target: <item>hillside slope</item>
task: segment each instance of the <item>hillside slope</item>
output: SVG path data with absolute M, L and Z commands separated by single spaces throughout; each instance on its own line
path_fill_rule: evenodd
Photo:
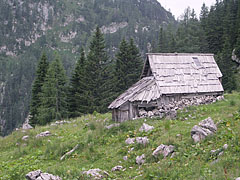
M 80 47 L 86 47 L 90 40 L 91 35 L 98 24 L 105 36 L 107 49 L 111 58 L 123 37 L 128 38 L 133 37 L 138 45 L 142 53 L 146 52 L 149 45 L 157 35 L 158 30 L 162 27 L 175 22 L 174 18 L 171 13 L 165 10 L 157 0 L 97 0 L 61 0 L 55 1 L 29 0 L 25 1 L 11 0 L 0 0 L 0 134 L 8 134 L 22 123 L 27 116 L 32 82 L 34 77 L 35 68 L 42 51 L 45 50 L 51 61 L 53 58 L 53 51 L 58 51 L 62 59 L 69 76 L 74 66 L 76 60 L 79 56 L 79 51 Z
M 143 119 L 122 123 L 119 127 L 115 127 L 109 130 L 103 127 L 111 123 L 111 114 L 102 115 L 98 114 L 85 116 L 80 118 L 71 120 L 71 122 L 63 125 L 38 127 L 36 129 L 24 132 L 19 130 L 4 138 L 0 138 L 0 180 L 16 179 L 23 180 L 25 175 L 30 171 L 40 169 L 44 172 L 48 172 L 59 176 L 66 180 L 84 179 L 83 171 L 95 168 L 99 168 L 108 172 L 110 179 L 197 179 L 219 180 L 230 179 L 234 179 L 240 176 L 240 159 L 239 155 L 240 151 L 240 117 L 239 113 L 240 101 L 240 94 L 225 94 L 225 100 L 217 102 L 213 104 L 196 107 L 191 107 L 178 112 L 178 118 L 175 120 Z M 192 127 L 207 117 L 212 117 L 215 123 L 218 123 L 218 130 L 216 134 L 206 139 L 200 143 L 194 144 L 191 138 L 190 133 Z M 152 155 L 153 151 L 161 144 L 171 144 L 175 146 L 176 155 L 172 158 L 168 157 L 164 159 L 161 157 L 155 159 Z M 124 141 L 129 137 L 140 137 L 147 136 L 150 142 L 145 146 L 135 144 L 127 145 Z M 154 130 L 147 133 L 138 131 L 143 122 L 148 124 L 154 126 Z M 210 153 L 212 150 L 221 149 L 224 144 L 228 144 L 228 148 L 224 151 L 223 155 L 218 157 Z M 79 148 L 71 155 L 60 161 L 60 157 L 77 145 L 79 143 Z M 145 154 L 146 160 L 144 164 L 140 166 L 135 163 L 136 157 Z M 39 138 L 35 138 L 36 135 L 47 130 L 51 132 L 51 136 Z M 113 173 L 111 169 L 120 164 L 124 169 Z M 30 137 L 25 142 L 22 137 L 27 135 Z M 122 156 L 127 156 L 128 160 L 124 161 Z

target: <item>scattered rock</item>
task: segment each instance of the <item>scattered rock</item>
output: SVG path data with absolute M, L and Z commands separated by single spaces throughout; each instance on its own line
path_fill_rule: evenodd
M 156 157 L 160 154 L 161 154 L 165 157 L 164 158 L 168 156 L 174 152 L 174 146 L 170 145 L 169 146 L 167 145 L 161 144 L 161 145 L 157 147 L 157 148 L 153 153 L 152 155 Z
M 131 144 L 134 144 L 135 142 L 135 138 L 129 138 L 124 142 L 129 145 Z
M 137 136 L 136 141 L 138 144 L 143 144 L 145 146 L 149 143 L 149 139 L 146 137 L 138 137 Z
M 101 171 L 103 170 L 96 168 L 98 169 L 91 169 L 87 171 L 84 171 L 83 174 L 87 174 L 86 175 L 94 178 L 95 179 L 103 179 L 107 177 L 108 176 L 110 175 L 105 171 Z
M 112 171 L 120 171 L 123 167 L 119 165 L 114 167 L 113 166 Z
M 208 136 L 213 134 L 216 133 L 217 129 L 217 126 L 216 126 L 211 118 L 211 117 L 208 118 L 200 122 L 199 125 L 195 125 L 192 129 L 191 132 L 191 136 L 195 143 L 199 142 L 204 139 Z
M 34 129 L 33 128 L 30 124 L 26 123 L 25 122 L 22 126 L 22 129 L 26 130 L 30 129 Z
M 127 152 L 129 153 L 133 151 L 134 149 L 134 147 L 132 148 Z
M 211 150 L 210 152 L 212 156 L 218 156 L 216 157 L 221 156 L 224 154 L 224 150 L 227 150 L 228 146 L 228 144 L 224 144 L 226 145 L 223 145 L 223 147 L 219 149 L 215 150 Z
M 128 159 L 127 155 L 126 157 L 125 155 L 123 158 L 124 161 L 127 161 Z
M 29 137 L 30 136 L 23 136 L 22 139 L 23 141 L 27 141 Z
M 115 123 L 108 126 L 105 126 L 106 129 L 110 129 L 114 127 L 119 127 L 121 125 L 119 123 Z
M 52 175 L 53 174 L 43 173 L 40 171 L 42 170 L 38 170 L 30 172 L 26 175 L 26 179 L 29 180 L 62 180 L 60 177 Z
M 23 131 L 24 130 L 33 129 L 33 128 L 29 123 L 29 121 L 31 117 L 31 115 L 28 115 L 26 119 L 25 120 L 24 124 L 22 126 Z
M 138 165 L 142 165 L 145 161 L 145 155 L 143 153 L 141 156 L 137 156 L 136 158 L 136 162 Z
M 48 131 L 44 131 L 46 132 L 41 132 L 40 134 L 36 135 L 36 138 L 42 137 L 46 137 L 51 135 L 52 134 Z
M 140 127 L 139 131 L 142 132 L 146 132 L 150 131 L 154 129 L 154 127 L 149 125 L 145 123 L 142 123 L 144 124 Z
M 228 147 L 228 144 L 224 144 L 223 148 L 225 151 Z
M 70 124 L 72 122 L 70 121 L 63 120 L 61 121 L 57 121 L 53 123 L 51 123 L 51 126 L 54 126 L 66 124 Z
M 182 135 L 181 134 L 177 134 L 176 137 L 181 137 Z

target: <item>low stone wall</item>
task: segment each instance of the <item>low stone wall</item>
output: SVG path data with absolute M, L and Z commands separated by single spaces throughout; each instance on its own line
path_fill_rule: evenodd
M 143 108 L 139 109 L 139 117 L 137 118 L 154 117 L 159 117 L 161 118 L 166 117 L 170 119 L 172 119 L 176 118 L 177 114 L 177 110 L 182 109 L 186 107 L 202 105 L 206 104 L 210 104 L 224 99 L 224 96 L 198 96 L 200 97 L 184 98 L 183 98 L 179 101 L 174 101 L 167 105 L 164 105 L 157 108 L 151 111 L 147 111 Z

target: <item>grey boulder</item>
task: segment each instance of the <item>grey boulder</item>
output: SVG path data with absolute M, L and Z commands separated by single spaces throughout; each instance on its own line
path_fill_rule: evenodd
M 139 144 L 141 144 L 145 146 L 149 143 L 149 139 L 146 137 L 136 137 L 136 142 Z
M 211 117 L 208 118 L 200 122 L 199 125 L 195 125 L 192 129 L 191 132 L 191 136 L 195 143 L 199 142 L 207 137 L 207 136 L 215 134 L 217 130 L 217 126 L 216 126 L 211 118 Z
M 142 123 L 144 124 L 140 127 L 139 131 L 142 132 L 146 132 L 150 131 L 154 129 L 154 127 L 149 125 L 145 123 Z
M 40 171 L 42 170 L 38 170 L 30 172 L 26 175 L 26 179 L 29 180 L 62 180 L 60 177 L 52 175 L 53 174 L 43 173 Z
M 145 155 L 143 153 L 141 156 L 137 156 L 136 158 L 136 162 L 138 165 L 142 165 L 145 161 Z
M 153 150 L 155 151 L 151 154 L 155 157 L 156 157 L 160 155 L 161 154 L 162 154 L 164 158 L 168 156 L 174 152 L 174 146 L 172 145 L 167 146 L 169 145 L 160 144 L 162 145 L 158 146 L 156 150 Z
M 44 132 L 39 133 L 41 134 L 36 135 L 36 138 L 42 137 L 46 137 L 51 135 L 50 131 L 46 131 Z
M 103 179 L 107 177 L 108 176 L 110 175 L 105 171 L 100 170 L 102 169 L 96 168 L 98 169 L 91 169 L 87 171 L 84 171 L 83 174 L 87 175 L 89 177 L 96 179 Z

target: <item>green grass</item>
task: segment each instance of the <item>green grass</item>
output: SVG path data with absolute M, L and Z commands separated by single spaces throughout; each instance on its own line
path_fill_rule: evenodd
M 17 131 L 6 137 L 0 139 L 0 180 L 15 180 L 19 179 L 23 180 L 25 175 L 30 171 L 40 169 L 44 172 L 52 173 L 61 177 L 65 180 L 70 180 L 85 179 L 82 175 L 82 171 L 94 168 L 99 168 L 108 172 L 110 175 L 109 179 L 168 179 L 227 180 L 234 179 L 240 176 L 240 117 L 239 113 L 240 105 L 240 93 L 225 94 L 225 100 L 210 105 L 206 105 L 195 107 L 190 107 L 178 112 L 178 120 L 145 119 L 130 121 L 122 123 L 120 127 L 115 127 L 109 130 L 104 129 L 104 125 L 112 123 L 110 113 L 90 115 L 75 119 L 72 123 L 59 126 L 49 126 L 39 127 L 25 132 Z M 206 139 L 200 143 L 194 144 L 190 135 L 191 128 L 199 122 L 200 121 L 211 116 L 215 123 L 219 123 L 217 134 Z M 164 159 L 161 157 L 155 158 L 151 155 L 154 149 L 161 144 L 173 144 L 176 148 L 176 156 L 172 158 L 168 157 Z M 147 136 L 151 142 L 145 147 L 138 145 L 126 145 L 125 140 L 129 137 L 137 137 L 140 136 Z M 209 153 L 211 150 L 221 148 L 225 143 L 230 146 L 219 159 L 217 163 L 213 162 L 217 159 Z M 155 127 L 153 131 L 146 133 L 137 131 L 146 120 L 146 123 Z M 139 167 L 135 162 L 135 157 L 144 153 L 146 157 L 146 163 Z M 80 147 L 71 155 L 64 160 L 60 161 L 61 156 L 73 148 L 77 143 Z M 36 139 L 35 136 L 39 133 L 47 130 L 51 132 L 53 136 Z M 117 172 L 110 172 L 115 165 L 122 165 L 126 170 Z M 24 135 L 29 135 L 28 141 L 21 140 Z M 134 146 L 133 152 L 127 152 Z M 127 155 L 128 161 L 122 159 Z M 178 138 L 176 134 L 182 134 Z

